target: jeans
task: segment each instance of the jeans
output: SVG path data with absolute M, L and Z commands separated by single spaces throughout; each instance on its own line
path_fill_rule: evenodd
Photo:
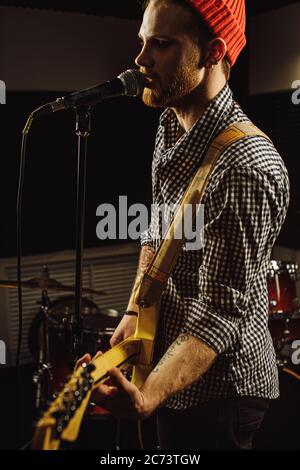
M 192 449 L 205 450 L 232 450 L 237 449 L 251 450 L 253 445 L 253 440 L 262 423 L 266 412 L 269 406 L 269 399 L 254 397 L 236 397 L 232 399 L 212 401 L 207 403 L 181 410 L 175 410 L 165 407 L 159 409 L 157 413 L 157 428 L 159 444 L 161 449 L 183 449 L 188 450 Z

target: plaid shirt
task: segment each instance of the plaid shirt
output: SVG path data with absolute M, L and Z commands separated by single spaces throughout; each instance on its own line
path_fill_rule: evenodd
M 252 396 L 274 398 L 279 396 L 278 375 L 273 344 L 268 328 L 268 309 L 267 274 L 272 248 L 285 218 L 289 201 L 289 183 L 287 171 L 280 156 L 272 144 L 263 137 L 251 136 L 232 144 L 220 157 L 210 178 L 202 200 L 204 207 L 204 247 L 200 250 L 188 250 L 183 246 L 161 301 L 159 333 L 157 339 L 158 359 L 181 333 L 187 333 L 200 339 L 218 353 L 217 358 L 209 370 L 193 385 L 171 397 L 166 406 L 177 409 L 186 408 L 206 401 L 237 396 Z M 250 121 L 233 99 L 231 90 L 227 84 L 209 105 L 202 116 L 189 131 L 178 139 L 180 126 L 172 109 L 166 109 L 161 116 L 157 136 L 152 167 L 153 203 L 159 206 L 165 204 L 179 204 L 189 183 L 199 167 L 211 141 L 223 130 L 233 123 Z M 141 237 L 142 245 L 151 243 L 156 249 L 160 242 L 160 221 L 153 216 L 149 228 Z

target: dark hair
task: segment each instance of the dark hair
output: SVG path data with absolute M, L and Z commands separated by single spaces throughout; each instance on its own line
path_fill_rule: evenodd
M 201 18 L 193 8 L 192 6 L 188 4 L 187 0 L 163 0 L 163 1 L 175 4 L 180 6 L 190 13 L 192 17 L 192 31 L 191 28 L 191 24 L 189 24 L 189 30 L 197 37 L 203 41 L 203 40 L 207 42 L 213 39 L 214 37 L 213 33 L 209 29 L 205 23 L 203 22 Z M 229 61 L 225 55 L 222 61 L 222 68 L 226 78 L 226 80 L 229 80 L 231 71 L 231 66 Z M 143 0 L 142 3 L 143 10 L 145 10 L 148 6 L 152 0 Z

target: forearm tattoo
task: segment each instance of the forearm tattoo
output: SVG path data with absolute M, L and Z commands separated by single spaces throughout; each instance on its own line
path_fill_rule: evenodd
M 153 249 L 149 246 L 145 246 L 142 250 L 139 261 L 137 273 L 134 285 L 135 290 L 139 286 L 144 274 L 146 271 L 154 255 L 154 253 Z
M 154 255 L 154 250 L 149 246 L 144 246 L 142 250 L 139 262 L 139 273 L 144 273 L 147 269 Z
M 181 334 L 173 343 L 169 348 L 165 354 L 161 359 L 157 365 L 153 370 L 152 372 L 155 373 L 160 372 L 158 371 L 162 368 L 160 367 L 165 363 L 167 359 L 173 356 L 176 349 L 178 347 L 189 340 L 189 336 L 185 334 Z

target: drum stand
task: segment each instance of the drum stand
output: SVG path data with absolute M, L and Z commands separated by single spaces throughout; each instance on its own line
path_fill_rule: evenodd
M 48 313 L 50 305 L 50 300 L 46 289 L 43 289 L 42 292 L 40 304 L 40 314 L 42 314 L 43 321 L 41 345 L 38 350 L 37 368 L 33 376 L 33 381 L 35 385 L 35 413 L 36 417 L 40 416 L 41 412 L 45 410 L 50 399 L 50 382 L 52 379 L 51 366 L 49 358 L 49 347 L 48 324 Z M 48 269 L 44 266 L 43 271 L 43 276 L 49 277 Z
M 283 318 L 284 322 L 284 325 L 281 338 L 277 339 L 274 343 L 274 346 L 277 354 L 280 356 L 280 354 L 285 345 L 289 343 L 291 331 L 290 330 L 291 314 L 290 314 Z

